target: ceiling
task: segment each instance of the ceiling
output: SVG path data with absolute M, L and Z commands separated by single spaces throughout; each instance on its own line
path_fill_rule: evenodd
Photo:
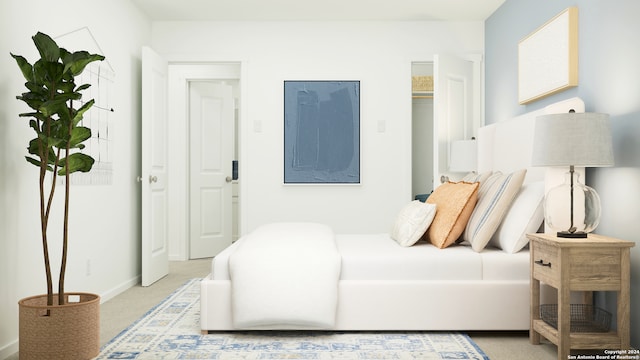
M 280 21 L 292 21 L 296 20 L 309 21 L 340 21 L 344 20 L 355 21 L 414 21 L 429 20 L 458 21 L 483 21 L 505 2 L 505 0 L 346 0 L 185 0 L 132 0 L 150 19 L 160 21 Z

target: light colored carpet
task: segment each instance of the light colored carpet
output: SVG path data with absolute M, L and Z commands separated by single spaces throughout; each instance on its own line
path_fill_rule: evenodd
M 294 331 L 219 332 L 202 335 L 199 327 L 200 293 L 200 279 L 192 279 L 173 293 L 105 346 L 98 359 L 261 359 L 416 359 L 468 359 L 483 360 L 488 358 L 482 351 L 467 335 L 455 332 L 350 332 Z
M 101 305 L 101 345 L 105 344 L 150 310 L 154 306 L 159 303 L 166 297 L 191 278 L 202 278 L 209 274 L 211 267 L 211 258 L 203 259 L 184 261 L 171 261 L 169 264 L 169 274 L 152 285 L 148 287 L 143 287 L 139 285 L 133 287 Z

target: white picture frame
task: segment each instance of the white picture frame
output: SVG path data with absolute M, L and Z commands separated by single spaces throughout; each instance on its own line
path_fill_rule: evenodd
M 570 7 L 563 11 L 521 40 L 518 44 L 518 100 L 521 105 L 527 104 L 545 97 L 578 85 L 578 7 Z

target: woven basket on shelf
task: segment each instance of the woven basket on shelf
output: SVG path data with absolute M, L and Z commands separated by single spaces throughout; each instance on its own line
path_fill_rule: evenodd
M 100 330 L 99 309 L 100 297 L 94 294 L 84 293 L 70 293 L 65 295 L 68 299 L 69 295 L 79 297 L 80 301 L 59 306 L 60 305 L 47 306 L 47 295 L 39 295 L 26 298 L 19 301 L 19 359 L 90 359 L 95 357 L 99 354 L 100 346 Z M 57 302 L 57 293 L 54 297 L 54 301 Z
M 412 76 L 412 92 L 416 93 L 417 92 L 429 92 L 433 91 L 433 76 Z

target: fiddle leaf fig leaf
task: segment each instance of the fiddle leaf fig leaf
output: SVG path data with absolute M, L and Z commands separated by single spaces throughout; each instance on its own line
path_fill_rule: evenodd
M 82 73 L 82 72 L 89 63 L 96 61 L 101 61 L 105 59 L 105 57 L 101 55 L 95 54 L 91 54 L 86 51 L 81 51 L 70 53 L 64 50 L 62 57 L 62 61 L 65 65 L 65 74 L 67 70 L 71 70 L 71 73 L 74 77 Z
M 11 55 L 16 61 L 25 79 L 30 82 L 34 81 L 33 79 L 34 75 L 33 68 L 31 64 L 22 56 L 18 55 L 15 55 L 11 53 Z
M 84 103 L 82 107 L 78 109 L 73 119 L 74 125 L 78 124 L 79 121 L 83 119 L 83 114 L 87 111 L 94 105 L 95 101 L 95 100 L 92 99 Z
M 86 127 L 77 127 L 72 130 L 71 136 L 69 141 L 70 145 L 70 148 L 84 148 L 84 145 L 80 144 L 91 137 L 91 130 Z
M 46 117 L 50 117 L 58 113 L 66 111 L 66 100 L 63 98 L 54 98 L 41 104 L 38 110 Z
M 46 142 L 42 141 L 37 138 L 30 140 L 28 149 L 28 153 L 37 157 L 41 159 L 41 160 L 36 160 L 30 157 L 26 157 L 29 162 L 37 166 L 41 166 L 42 156 L 44 152 L 40 150 L 43 145 L 46 146 Z M 48 164 L 54 164 L 56 156 L 52 148 L 50 146 L 48 150 L 49 153 L 47 161 Z M 52 168 L 47 170 L 52 171 Z M 33 162 L 37 161 L 37 164 Z
M 81 172 L 86 172 L 90 171 L 95 161 L 92 157 L 83 153 L 78 152 L 71 154 L 66 158 L 61 159 L 60 163 L 64 166 L 59 170 L 58 175 L 65 176 L 68 170 L 69 174 L 80 171 Z M 68 158 L 68 168 L 65 166 L 66 162 Z
M 84 84 L 79 86 L 74 90 L 77 92 L 84 90 L 90 87 L 92 85 L 90 84 Z
M 40 167 L 41 165 L 41 161 L 31 157 L 25 156 L 26 160 L 30 163 L 36 166 L 36 167 Z M 53 167 L 49 165 L 47 165 L 46 168 L 47 171 L 53 171 Z
M 53 39 L 44 33 L 39 32 L 32 37 L 32 38 L 39 52 L 41 57 L 47 61 L 52 62 L 57 62 L 60 57 L 60 49 Z

